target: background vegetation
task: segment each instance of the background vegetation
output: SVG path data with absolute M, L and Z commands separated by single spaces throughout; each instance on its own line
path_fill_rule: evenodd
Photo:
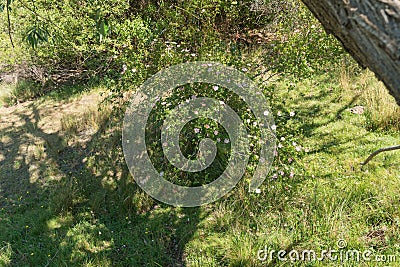
M 376 254 L 399 255 L 400 214 L 399 209 L 399 154 L 391 153 L 381 156 L 362 169 L 358 166 L 371 151 L 382 146 L 393 145 L 399 140 L 400 115 L 399 108 L 372 74 L 359 68 L 333 38 L 327 35 L 300 1 L 227 1 L 223 0 L 153 1 L 6 0 L 1 3 L 0 64 L 3 81 L 0 88 L 1 105 L 0 148 L 0 266 L 269 266 L 290 264 L 274 260 L 263 262 L 257 259 L 257 252 L 265 246 L 275 250 L 336 249 L 338 240 L 345 239 L 349 249 L 373 249 Z M 271 106 L 277 127 L 278 149 L 274 165 L 259 194 L 248 194 L 248 182 L 258 158 L 253 156 L 244 178 L 232 192 L 218 202 L 203 207 L 186 209 L 169 207 L 152 199 L 136 185 L 125 165 L 121 145 L 121 125 L 125 105 L 131 93 L 156 71 L 177 63 L 200 60 L 217 61 L 237 68 L 256 81 Z M 207 129 L 213 122 L 204 120 L 185 128 L 186 154 L 192 155 L 203 133 L 214 134 L 220 139 L 218 160 L 221 164 L 208 175 L 186 176 L 163 162 L 158 165 L 178 183 L 203 183 L 216 178 L 230 153 L 223 128 Z M 209 94 L 217 98 L 227 99 L 243 120 L 252 119 L 242 101 L 232 93 L 205 86 L 196 86 L 165 99 L 167 104 L 196 95 Z M 156 135 L 152 135 L 149 147 L 155 159 L 164 157 Z M 327 260 L 323 262 L 291 262 L 290 265 L 307 266 L 338 265 Z M 158 125 L 168 107 L 160 107 L 151 122 Z M 248 128 L 257 139 L 257 129 L 250 124 Z M 10 17 L 10 32 L 8 28 L 7 10 Z

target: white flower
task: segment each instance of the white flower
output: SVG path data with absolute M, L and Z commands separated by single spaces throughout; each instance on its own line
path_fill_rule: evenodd
M 255 191 L 255 193 L 260 194 L 261 193 L 261 189 L 257 188 Z
M 125 64 L 123 64 L 122 70 L 122 74 L 124 74 L 127 70 L 127 65 Z
M 228 139 L 224 139 L 224 143 L 226 143 L 226 144 L 230 143 L 230 140 Z
M 213 90 L 216 91 L 220 88 L 217 86 L 213 86 Z
M 277 128 L 276 125 L 272 125 L 271 128 L 274 132 Z
M 290 112 L 289 116 L 290 114 L 290 118 L 291 117 L 295 116 L 295 112 Z
M 194 128 L 194 132 L 197 133 L 201 132 L 200 131 L 200 129 L 198 128 Z

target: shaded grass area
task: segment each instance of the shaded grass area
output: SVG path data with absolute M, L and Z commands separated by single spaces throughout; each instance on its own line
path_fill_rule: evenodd
M 382 154 L 361 170 L 360 163 L 376 148 L 397 144 L 400 136 L 398 132 L 371 131 L 367 125 L 368 116 L 352 114 L 349 109 L 356 105 L 365 105 L 365 99 L 356 91 L 345 90 L 339 74 L 327 74 L 296 83 L 285 81 L 276 83 L 271 103 L 277 122 L 277 132 L 283 146 L 278 149 L 278 158 L 272 172 L 279 173 L 281 164 L 277 161 L 285 161 L 286 146 L 296 147 L 291 143 L 282 141 L 282 137 L 297 143 L 304 150 L 295 159 L 296 163 L 291 177 L 268 177 L 261 188 L 261 194 L 248 194 L 247 183 L 243 181 L 229 194 L 219 201 L 203 207 L 187 209 L 171 207 L 155 201 L 138 188 L 129 174 L 124 162 L 121 145 L 121 115 L 88 109 L 73 115 L 67 113 L 62 117 L 60 125 L 51 127 L 41 123 L 46 117 L 42 110 L 55 108 L 53 99 L 43 98 L 19 107 L 11 112 L 1 114 L 0 139 L 0 265 L 5 266 L 338 266 L 338 261 L 283 262 L 276 259 L 261 261 L 257 259 L 257 252 L 266 247 L 270 250 L 311 250 L 336 249 L 338 240 L 345 240 L 349 249 L 373 249 L 376 254 L 397 255 L 399 261 L 400 193 L 399 152 Z M 395 266 L 395 263 L 365 262 L 367 266 Z M 358 262 L 345 262 L 344 266 L 357 266 Z M 296 114 L 292 117 L 284 117 L 288 110 Z M 42 103 L 53 103 L 45 108 Z
M 41 119 L 36 103 L 32 103 L 12 113 L 15 123 L 7 127 L 2 127 L 1 134 L 1 158 L 1 218 L 0 222 L 1 242 L 5 246 L 1 253 L 2 265 L 21 266 L 31 266 L 44 265 L 61 266 L 65 265 L 88 266 L 110 265 L 114 262 L 118 266 L 157 266 L 157 262 L 167 263 L 173 265 L 181 260 L 182 246 L 185 242 L 185 236 L 190 237 L 193 227 L 202 215 L 197 209 L 181 210 L 157 206 L 132 183 L 121 161 L 120 149 L 112 147 L 121 141 L 118 135 L 107 133 L 100 127 L 91 140 L 71 144 L 58 133 L 49 134 L 38 125 Z M 105 159 L 96 164 L 94 154 L 100 152 Z M 34 153 L 41 146 L 41 156 Z M 3 117 L 2 123 L 11 117 Z M 149 257 L 142 257 L 143 252 Z M 103 167 L 97 170 L 98 165 Z

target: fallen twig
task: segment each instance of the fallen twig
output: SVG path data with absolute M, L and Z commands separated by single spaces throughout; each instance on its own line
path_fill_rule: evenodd
M 400 149 L 400 145 L 398 145 L 396 146 L 388 147 L 379 149 L 374 152 L 362 163 L 360 164 L 363 166 L 365 165 L 377 155 L 383 152 L 391 151 L 395 150 L 399 150 Z

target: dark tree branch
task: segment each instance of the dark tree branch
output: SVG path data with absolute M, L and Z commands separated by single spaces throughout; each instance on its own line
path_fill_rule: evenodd
M 6 0 L 6 9 L 7 19 L 8 33 L 11 44 L 13 48 L 15 48 L 12 37 L 11 30 L 11 24 L 9 11 L 10 7 L 9 8 L 10 2 L 10 0 Z
M 391 151 L 395 150 L 399 150 L 400 149 L 400 145 L 396 146 L 395 146 L 384 148 L 380 148 L 382 149 L 377 150 L 374 152 L 362 163 L 360 164 L 363 166 L 367 164 L 368 164 L 368 162 L 372 160 L 374 157 L 383 152 Z

